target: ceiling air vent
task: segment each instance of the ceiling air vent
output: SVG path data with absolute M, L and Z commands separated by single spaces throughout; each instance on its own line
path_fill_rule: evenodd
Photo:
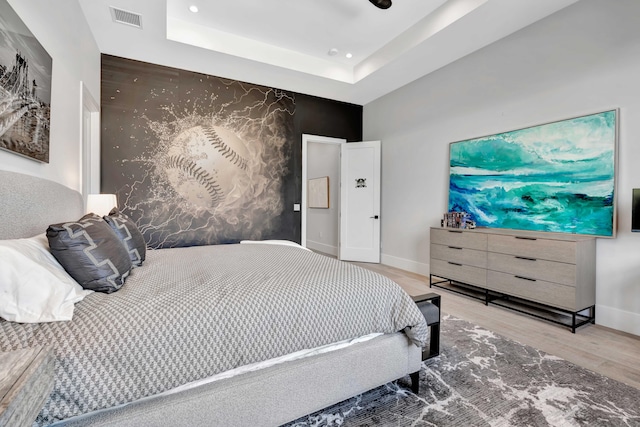
M 136 13 L 116 8 L 112 6 L 110 8 L 112 18 L 114 22 L 115 22 L 132 26 L 139 28 L 142 28 L 141 19 L 141 15 Z

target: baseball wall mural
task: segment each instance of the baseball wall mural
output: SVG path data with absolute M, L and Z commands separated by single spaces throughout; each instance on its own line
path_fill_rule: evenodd
M 299 212 L 293 212 L 293 203 L 299 203 L 300 183 L 300 141 L 302 132 L 361 139 L 362 107 L 319 99 L 282 90 L 106 55 L 102 55 L 102 74 L 101 190 L 105 193 L 117 193 L 120 210 L 135 221 L 150 247 L 158 248 L 239 242 L 244 239 L 285 239 L 299 241 Z M 345 119 L 354 130 L 340 131 Z M 298 100 L 304 111 L 299 114 Z M 311 111 L 318 105 L 317 115 Z
M 102 189 L 117 193 L 120 209 L 136 221 L 149 245 L 155 248 L 236 242 L 243 239 L 285 238 L 282 232 L 283 222 L 292 221 L 285 209 L 285 185 L 290 167 L 293 119 L 295 99 L 291 93 L 186 71 L 105 56 L 103 60 Z
M 250 156 L 245 144 L 234 132 L 222 127 L 207 125 L 199 125 L 187 129 L 178 134 L 165 154 L 165 161 L 163 165 L 167 180 L 180 196 L 188 203 L 204 209 L 210 209 L 241 198 L 246 194 L 248 187 L 248 160 Z

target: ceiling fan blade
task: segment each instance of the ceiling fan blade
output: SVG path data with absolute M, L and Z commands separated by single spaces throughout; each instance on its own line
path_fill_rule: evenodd
M 392 0 L 369 0 L 372 4 L 379 8 L 384 9 L 388 9 L 392 4 Z

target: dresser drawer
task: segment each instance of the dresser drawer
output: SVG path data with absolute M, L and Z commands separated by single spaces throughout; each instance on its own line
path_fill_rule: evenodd
M 432 228 L 430 240 L 433 243 L 449 246 L 459 247 L 487 251 L 487 235 L 485 234 L 447 229 L 436 229 Z
M 576 286 L 576 265 L 565 263 L 532 258 L 519 257 L 512 255 L 488 252 L 488 269 L 518 275 L 530 278 L 559 283 L 565 285 L 572 286 Z
M 573 311 L 577 310 L 576 303 L 576 289 L 573 287 L 548 282 L 541 280 L 528 280 L 523 278 L 519 278 L 512 274 L 503 273 L 489 270 L 487 274 L 487 288 L 491 290 L 541 303 L 548 305 Z
M 501 235 L 488 235 L 488 251 L 495 252 L 538 259 L 544 259 L 554 261 L 569 263 L 576 263 L 576 242 L 568 241 L 545 239 L 539 239 L 524 237 Z
M 457 264 L 446 261 L 431 258 L 430 270 L 430 274 L 440 277 L 448 279 L 482 287 L 486 287 L 486 269 L 472 266 Z
M 430 252 L 432 258 L 445 261 L 449 261 L 460 264 L 486 268 L 487 264 L 487 252 L 459 247 L 453 246 L 447 246 L 436 244 L 431 244 Z

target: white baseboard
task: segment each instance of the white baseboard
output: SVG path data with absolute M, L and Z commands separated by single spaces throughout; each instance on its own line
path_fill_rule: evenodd
M 309 249 L 321 252 L 330 255 L 338 257 L 338 247 L 314 241 L 308 240 L 306 242 L 306 247 Z
M 429 264 L 423 263 L 386 254 L 382 253 L 381 256 L 381 263 L 385 265 L 391 266 L 397 268 L 407 271 L 427 276 L 429 276 L 430 269 Z
M 614 329 L 636 335 L 640 336 L 640 314 L 627 311 L 612 307 L 596 304 L 596 324 Z

